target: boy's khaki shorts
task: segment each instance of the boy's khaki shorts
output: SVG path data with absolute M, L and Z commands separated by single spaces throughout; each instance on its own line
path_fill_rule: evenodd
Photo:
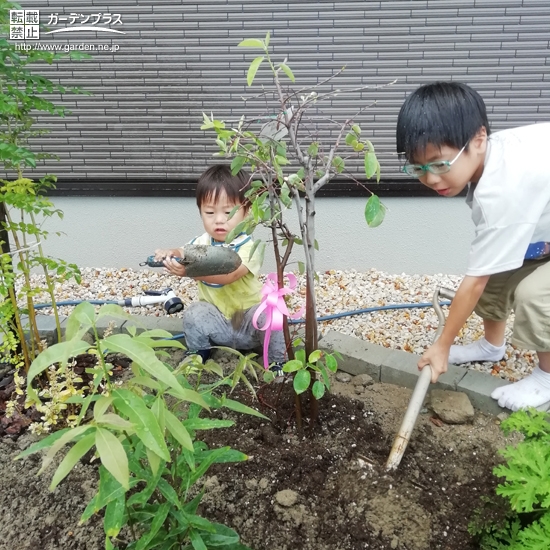
M 512 343 L 520 348 L 544 352 L 550 351 L 550 257 L 538 260 L 526 260 L 520 268 L 496 274 L 491 275 L 483 293 L 475 309 L 476 313 L 484 319 L 499 321 L 505 321 L 513 309 L 515 316 Z

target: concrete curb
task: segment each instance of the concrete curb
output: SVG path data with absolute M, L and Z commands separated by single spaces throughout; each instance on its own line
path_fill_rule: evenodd
M 339 370 L 355 375 L 360 374 L 369 374 L 376 382 L 389 383 L 413 389 L 418 379 L 417 363 L 419 359 L 418 355 L 373 344 L 357 338 L 334 331 L 329 331 L 318 344 L 321 349 L 330 353 L 338 351 L 342 358 L 338 362 Z M 495 415 L 508 410 L 500 408 L 497 402 L 491 398 L 490 394 L 497 387 L 510 383 L 506 381 L 477 371 L 468 370 L 449 364 L 449 370 L 439 378 L 438 382 L 429 388 L 463 392 L 469 397 L 473 406 L 482 412 Z M 168 317 L 132 316 L 132 321 L 127 321 L 114 318 L 102 319 L 98 330 L 102 335 L 110 320 L 115 323 L 115 332 L 121 332 L 123 328 L 132 325 L 136 326 L 138 333 L 144 330 L 163 329 L 174 335 L 182 332 L 182 322 L 180 318 Z M 37 322 L 41 337 L 52 343 L 57 340 L 55 326 L 51 316 L 37 315 Z M 63 319 L 62 331 L 67 319 Z
M 386 348 L 334 331 L 329 331 L 320 342 L 320 348 L 331 353 L 337 350 L 343 358 L 338 362 L 338 369 L 353 375 L 366 373 L 373 377 L 375 381 L 394 384 L 413 389 L 418 379 L 418 372 L 417 364 L 420 357 L 415 354 Z M 481 372 L 464 369 L 450 364 L 448 372 L 441 376 L 436 384 L 431 385 L 429 389 L 441 389 L 462 392 L 468 395 L 473 406 L 484 413 L 496 415 L 502 412 L 511 412 L 500 407 L 490 394 L 497 387 L 509 384 L 509 382 Z

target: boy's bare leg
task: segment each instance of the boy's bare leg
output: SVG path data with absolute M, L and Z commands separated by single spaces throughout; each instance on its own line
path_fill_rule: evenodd
M 455 345 L 451 346 L 449 357 L 449 363 L 456 364 L 465 363 L 475 361 L 500 361 L 504 356 L 506 347 L 504 337 L 506 326 L 506 321 L 496 321 L 488 319 L 483 319 L 485 336 L 479 340 L 467 345 Z
M 534 407 L 540 410 L 548 410 L 550 407 L 550 352 L 537 352 L 539 364 L 530 375 L 516 383 L 498 388 L 492 392 L 491 396 L 496 399 L 501 407 L 509 408 L 514 411 L 530 407 Z

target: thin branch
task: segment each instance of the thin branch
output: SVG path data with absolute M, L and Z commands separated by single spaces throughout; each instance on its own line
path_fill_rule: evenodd
M 334 146 L 330 150 L 328 158 L 326 164 L 326 170 L 324 175 L 314 184 L 312 189 L 314 196 L 318 191 L 318 190 L 324 186 L 333 176 L 331 176 L 330 170 L 336 151 L 337 151 L 344 133 L 348 125 L 349 125 L 354 121 L 351 119 L 347 119 L 341 127 L 340 131 Z

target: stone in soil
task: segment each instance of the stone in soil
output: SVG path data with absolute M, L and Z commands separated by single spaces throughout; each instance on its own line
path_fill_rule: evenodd
M 448 424 L 464 424 L 472 421 L 475 414 L 473 407 L 468 397 L 465 393 L 445 390 L 432 390 L 430 393 L 430 405 L 435 414 L 444 422 Z

